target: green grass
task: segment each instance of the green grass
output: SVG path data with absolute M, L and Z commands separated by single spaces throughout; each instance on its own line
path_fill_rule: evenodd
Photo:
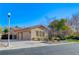
M 65 40 L 68 42 L 79 42 L 79 40 L 67 39 Z

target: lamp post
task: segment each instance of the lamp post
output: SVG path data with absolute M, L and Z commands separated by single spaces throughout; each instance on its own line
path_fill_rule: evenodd
M 10 17 L 11 13 L 8 13 L 8 43 L 7 45 L 9 48 L 10 44 Z

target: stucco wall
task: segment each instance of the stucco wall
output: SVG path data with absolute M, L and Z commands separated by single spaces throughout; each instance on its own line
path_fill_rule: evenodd
M 48 31 L 45 29 L 37 28 L 35 28 L 31 30 L 31 39 L 36 40 L 38 40 L 38 38 L 41 40 L 48 39 Z M 36 36 L 36 31 L 41 31 L 45 33 L 45 36 Z
M 22 31 L 18 32 L 20 31 L 16 32 L 17 36 L 17 39 L 22 40 L 43 40 L 48 39 L 48 30 L 43 28 L 42 29 L 40 28 L 34 28 L 29 31 Z M 44 36 L 40 35 L 42 36 L 37 36 L 36 33 L 36 31 L 40 31 L 45 33 L 45 35 Z

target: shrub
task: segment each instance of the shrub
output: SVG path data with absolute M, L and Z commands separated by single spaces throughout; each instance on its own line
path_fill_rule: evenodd
M 57 38 L 58 36 L 60 40 L 65 40 L 67 38 L 63 35 L 58 35 Z
M 68 36 L 67 39 L 70 39 L 79 40 L 79 36 L 77 35 L 70 35 L 72 36 Z
M 71 36 L 67 36 L 66 39 L 71 39 L 75 36 L 69 35 Z
M 52 40 L 52 35 L 49 35 L 48 38 L 50 40 Z

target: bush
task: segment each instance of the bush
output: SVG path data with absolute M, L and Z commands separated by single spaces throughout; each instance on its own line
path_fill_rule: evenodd
M 68 36 L 67 39 L 70 39 L 79 40 L 79 36 L 77 35 L 74 36 L 73 34 L 72 36 Z
M 52 35 L 49 35 L 48 38 L 50 40 L 52 40 Z
M 67 38 L 63 35 L 58 35 L 57 38 L 58 36 L 60 40 L 65 40 Z
M 60 38 L 56 37 L 54 40 L 60 41 Z
M 75 36 L 68 36 L 65 38 L 70 39 L 71 39 Z

